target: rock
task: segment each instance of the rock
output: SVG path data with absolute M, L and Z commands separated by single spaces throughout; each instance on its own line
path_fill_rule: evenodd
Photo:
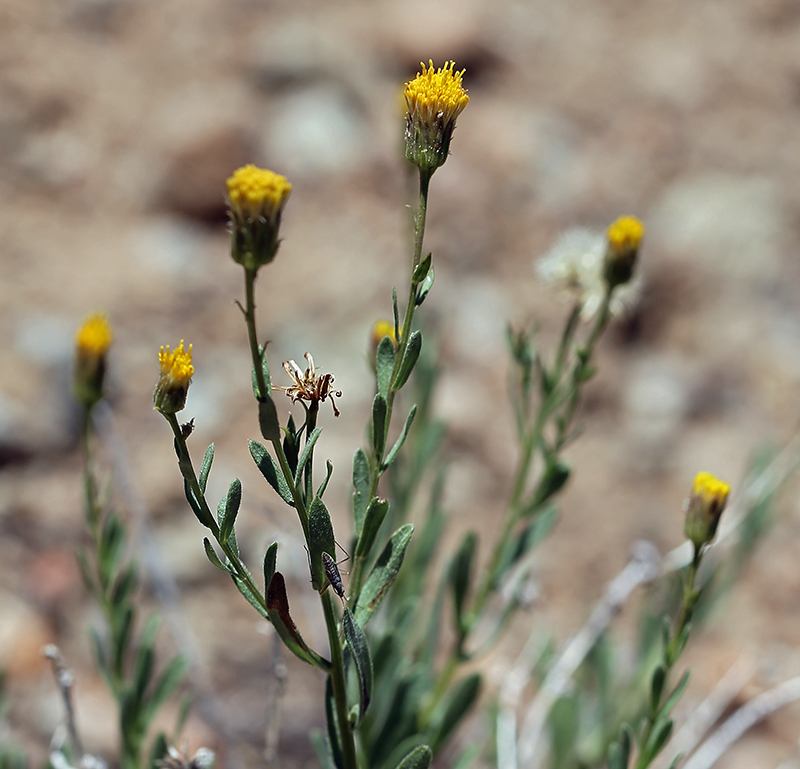
M 333 83 L 316 83 L 295 90 L 277 99 L 267 121 L 262 141 L 263 154 L 280 172 L 292 177 L 314 177 L 321 174 L 352 172 L 362 169 L 371 159 L 373 152 L 363 110 L 350 95 Z
M 778 276 L 787 228 L 786 217 L 776 183 L 766 177 L 716 173 L 707 173 L 680 178 L 668 186 L 646 219 L 648 227 L 648 242 L 655 252 L 662 249 L 678 257 L 700 263 L 713 272 L 733 275 L 745 279 L 771 280 Z
M 253 161 L 252 142 L 247 132 L 239 126 L 223 126 L 209 129 L 190 140 L 174 154 L 161 182 L 159 194 L 160 205 L 175 213 L 206 221 L 224 220 L 226 215 L 225 192 L 225 181 L 236 168 Z

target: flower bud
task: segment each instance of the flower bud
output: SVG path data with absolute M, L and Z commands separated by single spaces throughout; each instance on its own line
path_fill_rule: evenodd
M 279 244 L 278 237 L 281 215 L 292 188 L 286 178 L 271 171 L 258 168 L 251 164 L 237 169 L 227 181 L 227 187 L 231 228 L 231 250 L 234 261 L 254 271 L 273 260 Z
M 721 515 L 726 504 L 730 489 L 728 484 L 705 472 L 700 472 L 695 477 L 691 496 L 684 505 L 686 514 L 684 534 L 698 549 L 704 545 L 711 542 L 715 536 Z
M 160 376 L 154 392 L 154 407 L 165 415 L 171 415 L 180 411 L 184 408 L 188 390 L 194 370 L 191 361 L 192 345 L 185 351 L 183 339 L 174 351 L 162 346 L 159 354 Z
M 422 72 L 405 85 L 404 95 L 407 109 L 407 119 L 405 135 L 406 158 L 423 172 L 431 173 L 446 161 L 456 119 L 469 103 L 469 97 L 462 85 L 463 70 L 456 73 L 453 61 L 447 62 L 438 70 L 434 69 L 433 62 L 429 60 L 429 69 L 422 63 Z
M 106 353 L 114 338 L 111 327 L 105 316 L 99 313 L 94 313 L 86 318 L 76 335 L 76 351 L 73 390 L 76 398 L 88 411 L 103 397 L 103 389 L 106 367 Z
M 604 277 L 610 288 L 626 283 L 632 278 L 639 247 L 644 234 L 644 226 L 642 222 L 634 217 L 627 216 L 619 218 L 607 228 L 607 247 L 604 265 Z

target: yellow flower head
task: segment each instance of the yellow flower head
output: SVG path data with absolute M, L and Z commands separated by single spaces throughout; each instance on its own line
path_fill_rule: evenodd
M 624 216 L 619 218 L 608 227 L 607 231 L 607 235 L 610 247 L 616 251 L 620 252 L 638 249 L 640 243 L 644 235 L 645 228 L 642 222 L 634 217 L 628 216 Z
M 712 540 L 715 536 L 719 520 L 727 502 L 731 487 L 708 472 L 700 472 L 695 476 L 691 496 L 687 503 L 686 513 L 685 534 L 698 548 Z
M 76 334 L 76 347 L 79 354 L 97 356 L 104 355 L 113 341 L 113 333 L 107 318 L 101 313 L 93 313 L 87 317 Z
M 194 369 L 191 356 L 192 346 L 184 350 L 184 342 L 182 339 L 179 345 L 174 351 L 162 346 L 159 354 L 160 376 L 154 394 L 154 402 L 156 409 L 165 414 L 173 414 L 183 409 Z
M 273 222 L 283 209 L 291 191 L 292 187 L 285 177 L 266 169 L 260 169 L 251 163 L 236 170 L 226 182 L 229 200 L 233 211 L 242 219 L 253 219 L 262 218 Z
M 395 333 L 395 327 L 393 322 L 383 319 L 375 322 L 372 328 L 372 332 L 371 336 L 372 346 L 376 348 L 382 339 L 388 336 L 392 341 L 396 348 L 397 344 L 397 339 Z
M 449 146 L 456 119 L 467 106 L 470 99 L 461 83 L 465 70 L 454 71 L 454 61 L 446 62 L 443 67 L 436 70 L 431 59 L 428 68 L 421 62 L 422 71 L 412 80 L 405 85 L 404 95 L 407 109 L 406 142 L 406 158 L 423 171 L 431 173 L 445 162 L 449 151 Z
M 106 354 L 113 340 L 112 329 L 106 317 L 100 313 L 94 313 L 88 316 L 77 332 L 75 341 L 76 349 L 75 369 L 73 383 L 73 390 L 76 397 L 87 409 L 91 409 L 102 397 L 106 366 Z
M 285 177 L 266 169 L 261 169 L 251 164 L 236 170 L 227 181 L 232 243 L 232 257 L 237 263 L 254 270 L 272 261 L 277 251 L 281 215 L 293 187 Z
M 625 216 L 619 218 L 609 226 L 606 233 L 607 239 L 607 249 L 605 261 L 604 277 L 611 288 L 628 282 L 632 276 L 640 245 L 645 229 L 643 223 L 635 217 Z

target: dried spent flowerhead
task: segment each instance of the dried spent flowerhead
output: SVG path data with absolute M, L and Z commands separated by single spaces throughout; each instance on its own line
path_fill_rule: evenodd
M 183 750 L 179 750 L 173 746 L 169 746 L 168 751 L 165 757 L 156 761 L 156 765 L 161 769 L 213 769 L 216 762 L 216 757 L 214 752 L 207 748 L 201 748 L 190 758 L 188 752 L 188 742 L 183 745 Z
M 691 496 L 686 500 L 684 507 L 686 515 L 684 532 L 686 537 L 698 548 L 712 541 L 716 533 L 720 518 L 727 502 L 730 491 L 730 485 L 706 472 L 700 472 L 695 476 Z
M 236 170 L 226 182 L 232 238 L 232 257 L 237 263 L 255 269 L 273 260 L 277 249 L 281 215 L 293 187 L 284 176 L 249 164 Z
M 85 408 L 90 409 L 102 398 L 106 367 L 107 352 L 113 340 L 113 332 L 107 319 L 102 313 L 93 313 L 87 317 L 77 332 L 75 342 L 75 365 L 73 383 L 73 390 L 76 398 Z
M 192 363 L 192 344 L 186 350 L 182 339 L 179 345 L 173 352 L 169 347 L 162 346 L 159 354 L 160 376 L 154 392 L 154 404 L 156 409 L 166 415 L 174 414 L 183 409 L 185 405 L 186 397 L 194 370 Z
M 330 374 L 318 375 L 311 354 L 307 352 L 304 355 L 308 365 L 304 373 L 294 360 L 284 361 L 283 368 L 295 383 L 288 387 L 277 386 L 273 385 L 273 389 L 283 391 L 291 398 L 292 402 L 307 401 L 313 408 L 318 408 L 318 404 L 329 398 L 336 418 L 340 414 L 333 397 L 342 397 L 342 391 L 333 389 L 334 376 Z
M 405 138 L 407 159 L 422 171 L 431 173 L 446 161 L 456 119 L 467 106 L 470 99 L 461 83 L 465 70 L 455 71 L 453 60 L 436 70 L 431 59 L 428 68 L 421 62 L 422 71 L 405 85 L 404 94 L 407 109 Z
M 604 273 L 608 243 L 606 235 L 582 228 L 576 228 L 564 232 L 550 249 L 536 264 L 536 271 L 545 281 L 560 290 L 577 296 L 582 304 L 581 317 L 588 321 L 596 314 L 602 303 L 608 286 Z M 623 317 L 635 307 L 641 295 L 642 279 L 637 275 L 627 282 L 616 286 L 611 298 L 610 311 L 613 317 Z

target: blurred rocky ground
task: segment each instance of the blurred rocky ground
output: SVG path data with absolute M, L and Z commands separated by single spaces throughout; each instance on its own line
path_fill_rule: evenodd
M 716 0 L 643 3 L 626 0 L 415 0 L 269 3 L 252 0 L 0 0 L 0 32 L 0 454 L 0 666 L 8 672 L 13 733 L 40 760 L 61 714 L 58 697 L 39 647 L 57 642 L 76 671 L 78 717 L 88 748 L 112 756 L 115 731 L 107 694 L 92 664 L 87 627 L 98 620 L 80 581 L 73 554 L 82 539 L 80 461 L 69 381 L 74 331 L 89 311 L 104 309 L 113 324 L 111 399 L 131 478 L 154 522 L 158 544 L 181 589 L 183 609 L 227 730 L 241 746 L 226 754 L 220 730 L 196 711 L 189 723 L 189 740 L 216 748 L 227 767 L 260 764 L 272 641 L 230 585 L 203 557 L 200 529 L 184 503 L 167 426 L 150 405 L 160 344 L 194 343 L 196 373 L 185 414 L 195 417 L 194 451 L 218 444 L 210 495 L 219 497 L 236 474 L 245 484 L 241 542 L 252 560 L 276 537 L 299 625 L 315 645 L 324 646 L 324 626 L 307 580 L 296 523 L 251 467 L 246 438 L 258 437 L 240 312 L 241 272 L 227 257 L 223 181 L 236 166 L 252 161 L 287 175 L 295 186 L 284 219 L 281 253 L 258 281 L 259 322 L 279 381 L 279 362 L 309 352 L 344 392 L 339 421 L 325 411 L 319 454 L 337 467 L 329 495 L 338 530 L 347 531 L 351 452 L 362 442 L 372 394 L 366 347 L 371 323 L 390 313 L 391 288 L 408 280 L 410 175 L 401 158 L 400 88 L 428 58 L 464 66 L 471 103 L 459 120 L 449 161 L 432 181 L 427 246 L 434 254 L 438 278 L 423 313 L 437 330 L 444 374 L 436 409 L 450 421 L 448 448 L 453 465 L 447 492 L 453 539 L 473 525 L 490 541 L 516 456 L 506 398 L 505 323 L 538 322 L 543 346 L 552 345 L 567 307 L 539 284 L 531 266 L 565 227 L 602 227 L 621 214 L 635 214 L 648 225 L 641 263 L 647 284 L 639 311 L 604 340 L 582 413 L 587 431 L 568 453 L 578 470 L 564 499 L 562 520 L 538 559 L 542 602 L 520 622 L 491 665 L 501 671 L 534 625 L 563 639 L 583 622 L 606 582 L 624 565 L 632 541 L 647 537 L 663 551 L 681 542 L 681 503 L 697 470 L 708 470 L 737 486 L 755 449 L 793 436 L 800 409 L 800 7 L 794 0 Z M 743 648 L 756 649 L 777 681 L 799 672 L 800 517 L 794 497 L 786 496 L 778 523 L 752 561 L 741 584 L 691 650 L 695 673 L 686 701 L 696 704 Z M 282 766 L 313 763 L 305 733 L 322 719 L 321 678 L 290 659 L 281 735 Z M 781 713 L 729 753 L 719 767 L 772 767 L 795 756 L 800 711 Z

